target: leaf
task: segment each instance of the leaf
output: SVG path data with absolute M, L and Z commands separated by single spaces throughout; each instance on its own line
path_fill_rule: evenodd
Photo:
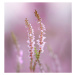
M 35 50 L 34 50 L 36 58 L 39 59 L 39 55 L 40 57 L 39 52 L 36 52 L 39 50 L 36 50 L 36 47 L 34 48 Z
M 36 49 L 36 47 L 34 47 L 35 50 L 33 51 L 37 54 L 38 53 Z

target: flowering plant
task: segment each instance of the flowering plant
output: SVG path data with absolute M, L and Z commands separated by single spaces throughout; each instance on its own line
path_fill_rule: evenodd
M 35 43 L 34 39 L 35 41 L 34 31 L 31 25 L 28 21 L 26 17 L 25 22 L 26 28 L 28 28 L 28 32 L 27 30 L 28 34 L 28 38 L 27 42 L 29 43 L 28 48 L 29 46 L 30 58 L 30 69 L 31 71 L 35 71 L 36 64 L 38 61 L 40 67 L 41 65 L 41 64 L 39 60 L 40 54 L 43 53 L 44 50 L 43 49 L 45 44 L 44 39 L 47 37 L 42 36 L 46 33 L 43 31 L 46 31 L 45 25 L 43 24 L 41 19 L 39 15 L 35 9 L 35 13 L 34 11 L 35 15 L 35 16 L 38 20 L 38 24 L 40 25 L 40 32 L 39 39 L 37 41 L 38 46 L 39 44 L 39 49 L 38 51 L 34 45 Z M 33 54 L 35 51 L 35 56 L 36 58 L 33 65 Z
M 35 39 L 34 30 L 32 26 L 29 22 L 27 18 L 25 20 L 25 26 L 27 29 L 28 36 L 28 40 L 27 41 L 29 50 L 27 51 L 29 51 L 30 65 L 30 70 L 31 72 L 35 72 L 36 66 L 38 62 L 39 67 L 41 72 L 45 72 L 45 71 L 40 60 L 40 56 L 42 52 L 43 54 L 44 50 L 44 46 L 46 42 L 44 42 L 44 40 L 46 37 L 44 35 L 46 30 L 45 26 L 42 22 L 42 20 L 36 10 L 35 9 L 34 15 L 35 13 L 35 17 L 36 17 L 38 21 L 37 21 L 39 25 L 40 35 L 39 34 L 39 38 L 37 41 L 36 39 L 37 43 L 38 47 L 39 45 L 39 49 L 36 48 L 35 44 Z M 17 66 L 16 72 L 20 72 L 21 71 L 21 67 L 23 63 L 24 62 L 22 58 L 23 58 L 23 50 L 20 50 L 17 39 L 14 33 L 12 31 L 11 36 L 12 34 L 12 38 L 16 48 L 16 54 L 17 64 L 16 68 Z M 50 53 L 51 56 L 50 56 L 55 63 L 56 67 L 56 72 L 60 71 L 62 69 L 60 67 L 58 58 L 56 54 L 55 55 L 51 49 L 48 49 Z M 45 65 L 49 72 L 50 69 L 47 64 Z

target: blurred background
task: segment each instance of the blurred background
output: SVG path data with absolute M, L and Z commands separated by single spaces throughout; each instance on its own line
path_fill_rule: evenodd
M 72 22 L 72 4 L 67 2 L 66 4 L 65 2 L 59 3 L 61 2 L 55 3 L 49 3 L 43 2 L 45 3 L 5 3 L 4 9 L 5 17 L 4 15 L 5 21 L 5 48 L 4 52 L 5 58 L 4 62 L 5 72 L 16 72 L 16 55 L 15 50 L 16 48 L 14 46 L 11 35 L 11 32 L 15 32 L 13 33 L 15 34 L 19 45 L 21 50 L 23 50 L 23 64 L 21 68 L 21 72 L 30 72 L 29 65 L 30 65 L 30 61 L 28 55 L 29 57 L 29 51 L 28 53 L 29 48 L 27 47 L 28 45 L 28 43 L 26 42 L 28 39 L 27 29 L 25 27 L 25 18 L 28 18 L 29 21 L 32 25 L 34 29 L 35 38 L 37 41 L 40 31 L 38 31 L 39 25 L 37 24 L 37 20 L 34 14 L 35 9 L 37 10 L 39 14 L 42 19 L 42 21 L 45 25 L 46 29 L 46 34 L 44 36 L 46 37 L 45 41 L 46 43 L 44 49 L 44 53 L 41 54 L 40 61 L 44 70 L 44 72 L 49 72 L 54 73 L 58 72 L 65 73 L 69 72 L 68 73 L 72 72 L 72 39 L 71 35 L 72 35 L 71 29 L 72 25 L 71 20 Z M 40 72 L 39 67 L 37 64 L 35 72 Z M 38 48 L 38 47 L 37 43 L 35 46 Z

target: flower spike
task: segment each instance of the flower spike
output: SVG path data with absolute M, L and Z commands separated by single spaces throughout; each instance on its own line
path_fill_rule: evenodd
M 28 30 L 28 38 L 27 42 L 29 45 L 28 44 L 29 50 L 30 55 L 29 56 L 31 61 L 30 64 L 30 68 L 32 71 L 32 65 L 33 59 L 34 47 L 35 42 L 34 39 L 35 41 L 34 31 L 31 25 L 28 21 L 26 17 L 25 24 L 27 26 Z
M 42 52 L 43 54 L 43 49 L 46 42 L 44 42 L 44 39 L 47 38 L 42 35 L 46 33 L 43 31 L 46 31 L 45 25 L 41 22 L 41 19 L 39 15 L 35 9 L 35 13 L 34 11 L 36 17 L 38 20 L 38 24 L 40 24 L 40 33 L 38 41 L 37 39 L 37 43 L 39 46 L 39 53 Z

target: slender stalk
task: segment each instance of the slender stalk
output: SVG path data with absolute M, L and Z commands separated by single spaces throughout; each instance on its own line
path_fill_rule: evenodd
M 18 43 L 15 35 L 12 31 L 11 35 L 14 43 L 17 50 L 17 67 L 16 72 L 20 72 L 20 68 L 21 70 L 20 66 L 23 62 L 22 57 L 23 53 L 20 49 L 18 45 Z
M 39 60 L 40 59 L 36 59 L 33 66 L 33 72 L 35 72 L 36 64 L 38 63 L 40 70 L 42 73 L 44 71 L 42 67 L 42 65 Z
M 48 49 L 50 53 L 50 55 L 55 64 L 56 70 L 56 72 L 61 72 L 61 68 L 59 59 L 57 55 L 57 53 L 56 55 L 50 47 L 49 45 Z

